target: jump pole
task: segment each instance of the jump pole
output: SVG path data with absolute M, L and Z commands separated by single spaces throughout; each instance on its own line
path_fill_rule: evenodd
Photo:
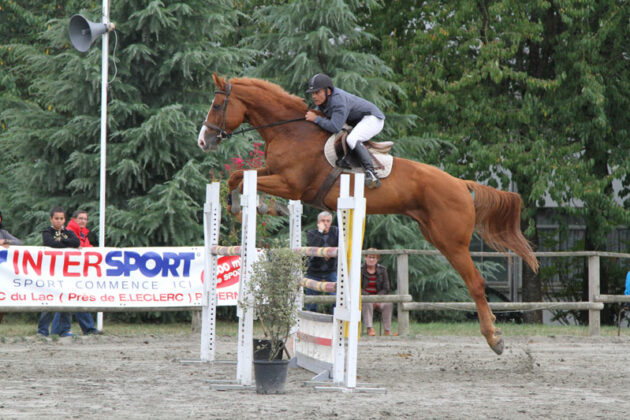
M 318 374 L 313 381 L 323 385 L 319 380 L 329 378 L 338 387 L 316 386 L 315 389 L 319 391 L 331 390 L 336 391 L 358 391 L 356 379 L 359 324 L 361 315 L 360 308 L 360 275 L 361 253 L 366 201 L 364 197 L 364 174 L 359 174 L 355 176 L 353 197 L 349 196 L 350 180 L 349 175 L 342 175 L 341 179 L 340 196 L 338 200 L 339 245 L 337 249 L 333 249 L 338 259 L 338 272 L 336 305 L 333 316 L 306 312 L 305 322 L 322 332 L 318 324 L 331 329 L 332 344 L 330 360 L 326 355 L 322 360 L 319 347 L 312 344 L 327 341 L 320 333 L 310 338 L 310 330 L 302 338 L 307 341 L 299 346 L 301 351 L 297 353 L 299 365 L 313 371 Z M 323 248 L 298 248 L 302 255 L 319 256 Z M 380 392 L 383 389 L 371 388 L 362 388 L 361 391 Z M 290 236 L 295 238 L 297 229 L 295 227 Z
M 253 382 L 252 374 L 253 358 L 253 311 L 247 303 L 251 298 L 248 293 L 248 285 L 251 274 L 252 265 L 256 258 L 255 236 L 256 232 L 256 189 L 257 171 L 245 171 L 243 179 L 243 193 L 240 198 L 240 202 L 242 209 L 242 225 L 241 246 L 223 247 L 218 247 L 221 220 L 220 183 L 215 182 L 206 187 L 206 203 L 204 207 L 204 224 L 205 256 L 204 289 L 202 303 L 202 325 L 200 349 L 200 362 L 215 362 L 216 320 L 218 268 L 218 255 L 240 255 L 241 261 L 237 313 L 239 321 L 237 342 L 236 381 L 214 380 L 207 380 L 214 389 L 242 389 L 250 388 Z
M 340 190 L 337 207 L 340 230 L 340 238 L 338 248 L 338 278 L 336 306 L 334 311 L 333 360 L 333 383 L 342 384 L 349 388 L 356 388 L 356 381 L 358 338 L 359 331 L 358 327 L 361 316 L 359 305 L 360 287 L 360 271 L 363 225 L 364 225 L 366 201 L 364 197 L 364 174 L 355 174 L 354 185 L 354 197 L 349 196 L 349 176 L 342 176 Z M 347 339 L 345 335 L 346 322 L 348 327 Z M 344 353 L 347 344 L 347 354 Z
M 203 294 L 202 303 L 201 340 L 200 347 L 200 358 L 202 362 L 215 361 L 216 319 L 217 286 L 218 264 L 218 255 L 211 252 L 212 246 L 218 245 L 221 215 L 220 194 L 220 183 L 216 182 L 206 186 L 206 201 L 204 205 L 204 253 L 205 257 Z
M 194 360 L 180 360 L 181 364 L 215 362 L 215 357 L 217 285 L 218 265 L 218 255 L 212 252 L 212 247 L 218 245 L 221 216 L 220 193 L 220 183 L 206 184 L 206 200 L 204 204 L 204 275 L 201 305 L 200 359 Z
M 289 210 L 289 245 L 290 249 L 295 250 L 301 248 L 301 220 L 303 212 L 303 206 L 300 200 L 289 200 L 288 208 Z M 298 316 L 297 323 L 291 328 L 287 344 L 291 357 L 292 357 L 290 367 L 294 367 L 297 366 L 297 347 L 296 338 L 300 325 L 300 321 Z M 303 308 L 303 296 L 302 289 L 300 286 L 300 293 L 298 294 L 297 303 L 298 308 Z
M 255 244 L 256 224 L 257 180 L 257 171 L 245 171 L 243 177 L 244 185 L 241 200 L 242 213 L 243 217 L 241 247 L 241 276 L 239 282 L 239 291 L 237 312 L 239 320 L 238 337 L 237 372 L 236 380 L 241 385 L 252 385 L 253 347 L 253 310 L 251 306 L 251 294 L 248 292 L 252 266 L 256 258 L 256 248 Z

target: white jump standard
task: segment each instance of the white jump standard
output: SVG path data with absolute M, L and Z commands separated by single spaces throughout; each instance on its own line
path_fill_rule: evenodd
M 204 208 L 204 216 L 206 269 L 204 279 L 204 289 L 200 357 L 202 362 L 215 362 L 216 319 L 218 255 L 241 255 L 241 267 L 237 313 L 239 320 L 236 381 L 209 380 L 213 389 L 253 389 L 253 311 L 244 304 L 247 300 L 246 292 L 252 265 L 257 253 L 255 246 L 256 218 L 256 171 L 245 171 L 243 191 L 240 202 L 243 214 L 241 245 L 229 247 L 218 246 L 221 213 L 218 182 L 207 187 L 207 202 Z M 365 199 L 363 195 L 363 174 L 356 174 L 354 185 L 354 197 L 349 196 L 350 184 L 349 175 L 342 175 L 337 209 L 340 229 L 339 248 L 335 250 L 338 257 L 338 275 L 336 305 L 332 323 L 327 327 L 332 329 L 332 367 L 328 371 L 334 387 L 315 387 L 325 390 L 356 390 L 357 353 L 360 317 L 361 313 L 359 304 L 360 290 L 360 274 L 362 235 L 365 217 Z M 332 253 L 333 249 L 300 248 L 301 203 L 292 200 L 289 206 L 292 210 L 290 247 L 296 251 L 305 254 L 321 252 Z M 300 339 L 298 334 L 295 354 L 299 354 Z
M 235 381 L 218 381 L 208 380 L 213 388 L 220 389 L 254 389 L 252 385 L 253 347 L 253 312 L 248 305 L 241 304 L 248 299 L 247 288 L 252 266 L 256 255 L 255 241 L 256 227 L 256 171 L 245 171 L 243 193 L 241 197 L 242 217 L 242 225 L 241 246 L 235 247 L 218 247 L 221 216 L 221 207 L 219 194 L 220 184 L 215 182 L 207 188 L 207 202 L 204 208 L 204 217 L 206 248 L 205 258 L 210 262 L 206 265 L 204 281 L 204 304 L 202 320 L 200 359 L 206 362 L 215 362 L 216 315 L 218 269 L 218 255 L 240 255 L 241 261 L 237 314 L 239 319 L 237 353 L 237 369 Z M 204 308 L 207 303 L 208 309 Z

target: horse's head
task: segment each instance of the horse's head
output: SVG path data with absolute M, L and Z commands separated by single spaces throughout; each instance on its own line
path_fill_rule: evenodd
M 214 73 L 213 80 L 216 87 L 215 96 L 212 102 L 210 109 L 199 133 L 197 142 L 202 151 L 215 150 L 223 138 L 230 138 L 230 133 L 240 125 L 245 118 L 245 106 L 234 94 L 232 90 L 232 85 Z

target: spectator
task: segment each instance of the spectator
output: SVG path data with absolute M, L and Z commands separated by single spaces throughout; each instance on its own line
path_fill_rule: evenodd
M 12 235 L 6 230 L 3 228 L 2 221 L 2 214 L 0 210 L 0 246 L 7 248 L 12 245 L 22 245 L 21 241 Z M 0 311 L 0 322 L 1 324 L 4 314 L 4 313 Z
M 67 229 L 72 231 L 76 234 L 79 239 L 80 243 L 80 248 L 88 247 L 92 247 L 88 237 L 90 230 L 87 229 L 88 215 L 87 211 L 83 210 L 77 210 L 73 213 L 71 221 L 67 224 Z
M 21 241 L 12 235 L 6 230 L 4 229 L 3 224 L 3 219 L 1 211 L 0 213 L 0 246 L 7 248 L 11 245 L 22 245 Z
M 318 214 L 317 221 L 317 229 L 312 229 L 307 232 L 307 246 L 316 247 L 338 247 L 338 242 L 339 232 L 337 226 L 331 226 L 332 222 L 332 214 L 326 211 L 324 211 Z M 319 257 L 309 257 L 307 267 L 306 277 L 311 280 L 337 282 L 337 258 Z M 317 308 L 317 304 L 305 304 L 305 310 L 314 312 Z M 320 293 L 305 287 L 305 295 L 317 295 Z
M 628 271 L 626 278 L 626 286 L 624 294 L 626 295 L 630 295 L 630 271 Z M 625 308 L 630 311 L 630 302 L 629 302 L 625 304 Z
M 64 228 L 65 220 L 65 213 L 62 207 L 54 207 L 50 212 L 50 218 L 51 226 L 41 232 L 44 246 L 59 248 L 78 248 L 80 243 L 78 237 L 71 231 Z M 52 320 L 52 333 L 57 334 L 61 337 L 72 337 L 73 335 L 69 328 L 61 331 L 59 323 L 63 323 L 67 325 L 71 325 L 71 314 L 66 312 L 54 314 L 50 312 L 42 312 L 38 324 L 38 334 L 45 336 L 49 336 L 49 328 Z
M 67 224 L 67 229 L 75 233 L 80 242 L 79 248 L 92 247 L 89 240 L 88 235 L 90 231 L 87 229 L 88 215 L 87 211 L 83 210 L 77 210 L 73 213 L 71 221 Z M 95 327 L 93 318 L 90 313 L 84 312 L 76 312 L 74 315 L 84 335 L 96 334 L 100 335 L 104 333 Z M 60 330 L 63 331 L 69 331 L 72 325 L 65 323 L 71 319 L 71 317 L 66 318 L 56 314 L 53 320 L 53 325 L 57 324 L 55 320 L 59 317 L 58 321 Z
M 388 276 L 386 268 L 378 263 L 378 255 L 374 254 L 366 254 L 365 261 L 361 268 L 361 289 L 363 295 L 385 295 L 389 293 L 390 287 Z M 391 323 L 393 307 L 393 303 L 362 303 L 362 318 L 363 322 L 367 328 L 367 336 L 376 336 L 373 326 L 373 313 L 374 309 L 381 311 L 383 325 L 385 330 L 383 334 L 387 336 L 391 335 Z M 375 248 L 369 248 L 367 251 L 375 250 Z

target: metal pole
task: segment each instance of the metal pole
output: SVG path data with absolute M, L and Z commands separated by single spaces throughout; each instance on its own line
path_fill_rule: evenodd
M 102 63 L 101 86 L 101 108 L 100 153 L 100 182 L 99 205 L 99 247 L 105 247 L 105 214 L 106 192 L 106 147 L 107 125 L 107 101 L 108 79 L 108 54 L 109 30 L 102 35 Z M 102 23 L 109 26 L 109 0 L 103 0 L 102 9 Z M 97 312 L 97 329 L 103 330 L 103 312 Z

